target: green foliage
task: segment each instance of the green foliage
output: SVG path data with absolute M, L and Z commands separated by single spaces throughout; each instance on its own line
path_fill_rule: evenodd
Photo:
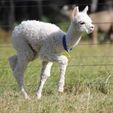
M 42 16 L 41 19 L 41 21 L 48 22 L 50 22 L 49 18 L 45 16 Z
M 69 21 L 66 21 L 58 23 L 58 25 L 62 30 L 66 32 L 68 29 L 70 22 Z
M 15 52 L 13 48 L 6 45 L 4 47 L 0 47 L 0 102 L 0 112 L 3 113 L 113 113 L 113 65 L 101 65 L 104 64 L 113 64 L 113 46 L 111 45 L 104 45 L 98 46 L 84 45 L 80 44 L 70 53 L 72 57 L 69 61 L 69 65 L 66 74 L 66 81 L 65 90 L 63 94 L 59 94 L 57 91 L 57 86 L 59 70 L 58 65 L 55 63 L 52 69 L 51 76 L 46 83 L 46 84 L 43 91 L 43 95 L 41 100 L 37 100 L 35 94 L 35 93 L 37 86 L 37 81 L 39 81 L 39 76 L 41 68 L 41 63 L 39 59 L 36 60 L 30 63 L 27 70 L 25 74 L 25 78 L 26 88 L 31 96 L 31 100 L 25 100 L 21 95 L 19 91 L 16 83 L 13 77 L 7 60 L 9 56 L 10 56 L 16 53 Z

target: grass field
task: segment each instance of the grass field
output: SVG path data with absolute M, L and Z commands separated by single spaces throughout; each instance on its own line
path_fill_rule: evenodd
M 21 95 L 19 91 L 16 83 L 13 77 L 10 69 L 8 63 L 7 58 L 12 55 L 16 53 L 15 52 L 13 48 L 6 45 L 4 46 L 0 45 L 0 113 L 113 113 L 113 45 L 107 45 L 109 44 L 95 46 L 87 45 L 83 45 L 79 44 L 72 52 L 71 54 L 72 58 L 69 60 L 69 64 L 66 75 L 66 81 L 65 90 L 63 94 L 59 94 L 57 91 L 57 86 L 59 69 L 57 64 L 54 64 L 53 68 L 52 69 L 51 76 L 46 83 L 46 84 L 43 91 L 43 95 L 41 100 L 37 100 L 35 94 L 35 93 L 37 86 L 37 81 L 39 80 L 40 68 L 40 60 L 38 60 L 38 59 L 33 62 L 29 64 L 28 68 L 25 74 L 25 79 L 26 87 L 31 97 L 31 100 L 25 100 Z

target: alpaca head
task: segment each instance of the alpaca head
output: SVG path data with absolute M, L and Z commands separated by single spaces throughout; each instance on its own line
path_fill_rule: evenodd
M 82 33 L 83 32 L 85 32 L 89 34 L 89 33 L 93 32 L 94 28 L 94 24 L 93 26 L 91 18 L 88 16 L 87 12 L 88 10 L 88 6 L 86 6 L 84 10 L 81 12 L 79 12 L 79 8 L 77 7 L 75 7 L 72 13 L 72 24 L 75 25 L 78 30 L 78 31 Z

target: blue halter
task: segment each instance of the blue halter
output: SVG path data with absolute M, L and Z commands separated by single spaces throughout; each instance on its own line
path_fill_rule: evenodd
M 69 52 L 73 49 L 72 48 L 68 48 L 67 42 L 66 39 L 66 35 L 64 35 L 62 41 L 62 43 L 65 51 L 66 50 L 68 52 Z

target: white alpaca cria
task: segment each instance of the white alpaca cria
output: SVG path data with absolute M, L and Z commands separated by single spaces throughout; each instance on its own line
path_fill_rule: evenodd
M 63 93 L 65 81 L 65 74 L 66 68 L 68 64 L 68 60 L 66 56 L 62 55 L 63 50 L 64 51 L 68 51 L 67 49 L 71 47 L 72 48 L 76 46 L 80 40 L 83 32 L 91 33 L 93 31 L 94 27 L 91 20 L 87 14 L 88 7 L 87 7 L 81 12 L 80 13 L 78 7 L 75 7 L 73 11 L 71 24 L 67 32 L 68 33 L 63 32 L 60 28 L 53 24 L 47 23 L 42 22 L 33 20 L 29 21 L 23 21 L 20 25 L 16 26 L 12 34 L 12 41 L 13 45 L 17 52 L 17 54 L 9 58 L 9 62 L 15 78 L 20 88 L 22 93 L 25 97 L 26 99 L 29 98 L 29 97 L 25 90 L 24 85 L 24 79 L 23 81 L 24 72 L 29 62 L 39 57 L 42 59 L 42 68 L 41 72 L 40 81 L 36 94 L 38 99 L 41 98 L 42 92 L 43 87 L 47 79 L 50 75 L 51 65 L 52 67 L 53 62 L 58 62 L 60 67 L 60 73 L 58 87 L 58 91 Z

